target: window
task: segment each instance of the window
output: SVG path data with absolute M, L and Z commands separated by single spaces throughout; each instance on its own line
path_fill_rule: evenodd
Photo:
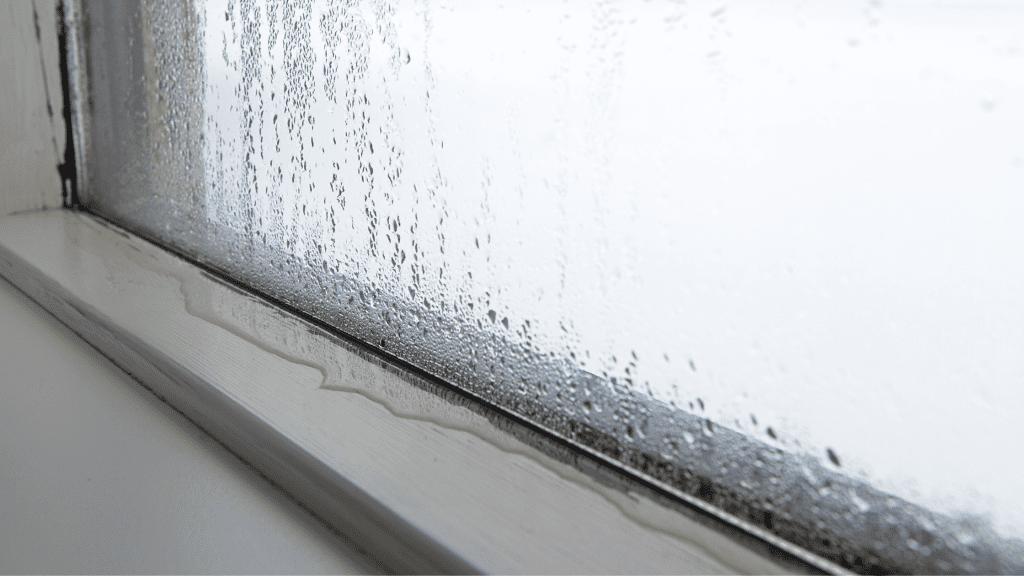
M 1013 248 L 1024 241 L 1024 8 L 1013 2 L 597 2 L 398 1 L 318 2 L 161 0 L 124 7 L 112 1 L 81 6 L 76 85 L 81 206 L 380 351 L 472 394 L 669 491 L 702 501 L 849 569 L 942 572 L 1019 571 L 1024 508 L 1015 483 L 1024 448 L 1013 424 L 1024 403 L 1024 267 Z

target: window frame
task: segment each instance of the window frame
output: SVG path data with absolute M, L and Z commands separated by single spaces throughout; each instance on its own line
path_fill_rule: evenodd
M 182 263 L 201 269 L 210 281 L 231 288 L 245 299 L 260 301 L 270 317 L 290 317 L 307 331 L 318 332 L 358 351 L 373 365 L 404 375 L 411 387 L 427 390 L 451 404 L 488 415 L 489 420 L 503 422 L 498 427 L 557 462 L 570 465 L 615 486 L 618 493 L 636 493 L 663 508 L 702 522 L 711 532 L 722 534 L 763 556 L 774 558 L 789 570 L 841 572 L 845 569 L 778 537 L 770 531 L 723 511 L 721 502 L 688 494 L 635 463 L 630 467 L 596 447 L 566 440 L 559 434 L 426 373 L 381 350 L 357 341 L 276 300 L 250 292 L 218 271 L 200 265 L 183 254 L 170 251 Z M 268 437 L 265 443 L 275 448 L 264 453 L 240 443 L 237 453 L 246 460 L 260 462 L 268 477 L 300 496 L 311 510 L 332 510 L 323 517 L 329 524 L 358 532 L 363 521 L 375 535 L 365 537 L 369 547 L 385 542 L 376 554 L 394 555 L 397 567 L 414 571 L 471 571 L 482 567 L 465 562 L 450 544 L 440 544 L 419 532 L 405 519 L 388 516 L 388 506 L 375 507 L 374 502 L 343 486 L 345 480 L 316 458 L 295 466 L 300 472 L 274 468 L 274 462 L 283 458 L 299 458 L 310 451 L 274 436 L 274 425 L 216 396 L 217 384 L 198 380 L 191 385 L 208 389 L 202 401 L 183 397 L 170 402 L 193 418 L 220 439 L 243 435 L 239 430 Z M 68 285 L 43 272 L 43 260 L 8 259 L 5 274 L 16 278 L 19 286 L 92 343 L 159 395 L 171 398 L 171 391 L 193 377 L 187 369 L 178 373 L 169 351 L 153 350 L 140 343 L 130 327 L 115 321 L 81 313 L 92 304 L 68 292 Z M 69 69 L 80 76 L 67 79 L 71 130 L 73 134 L 77 189 L 84 190 L 88 182 L 88 115 L 78 113 L 87 98 L 78 88 L 87 85 L 81 53 L 80 6 L 76 0 L 69 0 L 66 17 Z M 110 231 L 125 226 L 118 232 L 127 244 L 142 242 L 124 222 L 103 221 Z M 73 193 L 68 193 L 65 205 L 68 218 L 102 219 L 101 215 L 88 216 L 74 211 L 82 209 Z M 362 521 L 346 524 L 350 511 L 338 508 L 338 502 L 353 502 Z M 869 556 L 868 541 L 854 539 L 847 548 Z M 309 486 L 309 477 L 317 478 L 311 485 L 327 484 L 333 487 L 325 493 Z M 192 405 L 218 405 L 220 410 L 207 413 Z M 385 525 L 398 528 L 372 528 L 378 516 Z M 853 569 L 870 569 L 847 558 Z M 707 490 L 722 492 L 728 487 L 713 486 Z M 911 554 L 907 566 L 917 566 Z M 779 469 L 794 468 L 789 461 Z M 153 248 L 168 253 L 168 248 Z

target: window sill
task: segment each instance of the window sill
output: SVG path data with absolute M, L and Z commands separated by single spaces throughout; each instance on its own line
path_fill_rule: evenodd
M 0 566 L 1 574 L 381 574 L 380 564 L 335 534 L 171 407 L 156 398 L 5 280 L 0 279 Z
M 145 385 L 295 497 L 320 518 L 399 572 L 790 573 L 796 571 L 843 571 L 834 565 L 752 530 L 667 504 L 663 498 L 623 481 L 580 454 L 555 458 L 535 432 L 467 399 L 235 287 L 145 241 L 83 213 L 61 210 L 11 215 L 0 224 L 0 273 Z

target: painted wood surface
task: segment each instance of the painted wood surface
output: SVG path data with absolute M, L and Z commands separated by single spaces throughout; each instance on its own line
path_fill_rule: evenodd
M 56 166 L 64 154 L 64 123 L 62 115 L 62 89 L 59 75 L 56 0 L 8 0 L 0 4 L 0 118 L 0 216 L 21 211 L 58 207 L 62 204 L 61 185 Z
M 0 574 L 377 574 L 382 568 L 368 561 L 200 429 L 148 391 L 7 282 L 0 280 Z

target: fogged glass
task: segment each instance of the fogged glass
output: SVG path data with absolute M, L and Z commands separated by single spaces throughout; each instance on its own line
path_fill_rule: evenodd
M 1024 5 L 1014 1 L 695 0 L 502 2 L 497 0 L 219 1 L 153 0 L 125 10 L 113 2 L 87 3 L 82 19 L 86 84 L 79 107 L 86 146 L 85 206 L 676 491 L 701 499 L 855 570 L 878 568 L 935 572 L 1023 570 L 1024 503 L 1019 488 L 1024 439 L 1015 426 L 1024 407 L 1024 31 Z

